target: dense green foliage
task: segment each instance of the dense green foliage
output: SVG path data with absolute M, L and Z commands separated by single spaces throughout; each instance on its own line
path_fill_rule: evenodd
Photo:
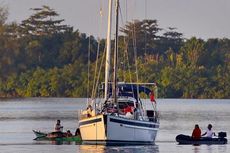
M 102 71 L 100 74 L 99 82 L 103 81 L 104 70 L 104 66 L 99 63 L 104 61 L 103 54 L 105 44 L 105 40 L 97 40 L 92 36 L 89 37 L 77 30 L 75 32 L 72 27 L 62 24 L 63 20 L 57 19 L 59 14 L 47 6 L 40 8 L 32 9 L 35 13 L 19 24 L 15 23 L 5 24 L 8 12 L 5 8 L 0 8 L 0 97 L 36 97 L 40 96 L 47 97 L 87 97 L 88 75 L 88 48 L 90 48 L 90 81 L 89 86 L 93 86 L 95 80 L 93 74 L 100 72 L 94 69 L 101 67 Z M 139 82 L 157 82 L 158 86 L 159 97 L 164 98 L 230 98 L 230 39 L 211 39 L 205 40 L 194 38 L 184 39 L 182 33 L 176 32 L 176 28 L 168 28 L 165 33 L 158 25 L 156 20 L 147 20 L 139 21 L 137 20 L 133 22 L 128 22 L 125 27 L 121 28 L 122 35 L 119 41 L 119 72 L 118 76 L 120 81 L 136 81 L 136 71 L 135 64 L 138 68 Z M 97 53 L 100 50 L 98 63 L 96 65 Z M 90 89 L 89 93 L 93 92 Z

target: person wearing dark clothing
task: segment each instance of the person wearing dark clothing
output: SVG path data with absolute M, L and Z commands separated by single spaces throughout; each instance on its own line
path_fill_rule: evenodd
M 80 134 L 80 130 L 81 129 L 77 128 L 75 134 L 75 136 L 79 136 Z

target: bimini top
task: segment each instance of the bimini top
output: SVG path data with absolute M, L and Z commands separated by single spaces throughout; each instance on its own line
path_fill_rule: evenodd
M 151 91 L 150 89 L 144 86 L 135 84 L 128 84 L 122 83 L 124 84 L 118 84 L 117 87 L 119 89 L 118 94 L 118 96 L 122 96 L 135 97 L 133 98 L 138 99 L 138 95 L 137 93 L 139 90 L 139 93 L 146 93 L 144 94 L 149 95 Z M 111 97 L 112 93 L 112 88 L 110 85 L 110 90 L 109 94 Z

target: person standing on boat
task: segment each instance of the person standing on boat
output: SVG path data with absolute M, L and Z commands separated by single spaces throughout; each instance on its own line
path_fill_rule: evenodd
M 87 117 L 90 117 L 95 116 L 95 111 L 93 111 L 93 109 L 92 105 L 88 105 L 86 112 L 87 110 Z
M 215 134 L 212 130 L 212 125 L 210 123 L 207 128 L 208 128 L 206 132 L 203 134 L 202 135 L 202 136 L 206 136 L 207 137 L 212 138 L 212 136 L 217 136 Z
M 57 122 L 55 126 L 55 132 L 62 132 L 63 126 L 61 126 L 61 121 L 59 120 L 57 120 Z
M 199 140 L 201 136 L 201 131 L 198 124 L 196 124 L 194 129 L 192 133 L 192 138 L 195 140 Z
M 156 102 L 155 99 L 154 91 L 151 91 L 150 94 L 150 101 L 152 102 Z

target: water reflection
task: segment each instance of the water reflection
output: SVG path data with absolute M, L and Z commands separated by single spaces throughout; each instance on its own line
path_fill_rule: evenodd
M 97 145 L 80 145 L 79 148 L 79 152 L 84 153 L 115 153 L 119 152 L 132 153 L 149 152 L 154 153 L 159 153 L 159 149 L 158 145 L 148 145 L 132 146 L 113 146 Z
M 219 145 L 218 148 L 218 152 L 227 152 L 227 145 Z
M 200 145 L 194 145 L 194 153 L 200 153 Z

